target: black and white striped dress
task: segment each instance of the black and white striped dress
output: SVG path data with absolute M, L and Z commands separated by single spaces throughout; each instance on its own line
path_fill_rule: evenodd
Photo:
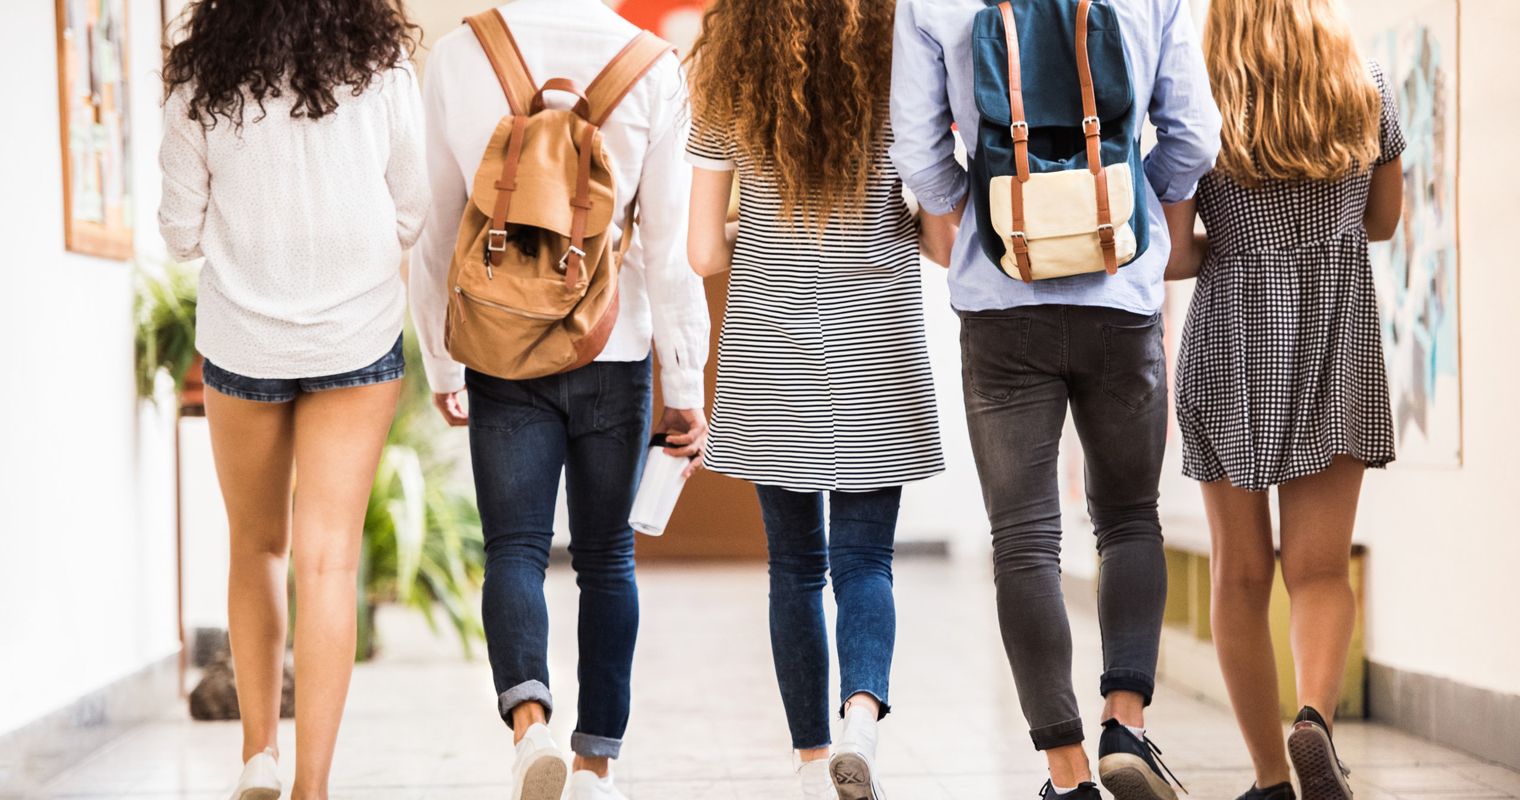
M 1373 171 L 1369 168 L 1338 181 L 1270 182 L 1250 189 L 1215 171 L 1198 186 L 1198 207 L 1209 237 L 1209 251 L 1197 283 L 1181 341 L 1177 371 L 1177 413 L 1183 440 L 1183 470 L 1187 476 L 1206 483 L 1227 477 L 1234 486 L 1255 491 L 1325 470 L 1335 455 L 1348 455 L 1377 468 L 1394 460 L 1394 438 L 1378 311 L 1364 222 Z M 1405 148 L 1395 100 L 1379 66 L 1369 65 L 1382 95 L 1380 166 L 1399 156 Z
M 832 218 L 819 240 L 783 218 L 777 184 L 766 168 L 744 154 L 728 134 L 697 122 L 688 144 L 688 159 L 699 168 L 737 171 L 740 189 L 740 229 L 733 256 L 726 312 L 720 339 L 716 399 L 705 457 L 707 469 L 753 482 L 798 491 L 822 490 L 869 491 L 926 478 L 943 470 L 934 387 L 926 345 L 916 228 L 901 193 L 901 182 L 888 158 L 889 132 L 878 145 L 866 205 L 857 219 Z

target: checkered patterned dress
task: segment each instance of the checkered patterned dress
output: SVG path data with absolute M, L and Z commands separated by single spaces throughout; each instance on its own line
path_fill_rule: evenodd
M 1202 267 L 1183 334 L 1177 370 L 1177 411 L 1183 439 L 1184 474 L 1205 483 L 1227 477 L 1234 486 L 1255 491 L 1324 470 L 1336 454 L 1350 455 L 1372 467 L 1383 467 L 1394 459 L 1394 440 L 1378 312 L 1363 220 L 1371 184 L 1371 169 L 1337 181 L 1268 183 L 1248 189 L 1216 171 L 1203 178 L 1198 191 L 1199 211 L 1209 235 L 1209 252 Z M 1395 100 L 1378 64 L 1368 65 L 1382 94 L 1380 166 L 1400 156 L 1405 146 Z

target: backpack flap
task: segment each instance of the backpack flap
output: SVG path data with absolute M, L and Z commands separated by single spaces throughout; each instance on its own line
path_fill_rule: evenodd
M 1023 93 L 1026 117 L 1034 139 L 1042 128 L 1081 130 L 1084 116 L 1075 47 L 1074 3 L 1013 2 L 1017 12 L 1019 45 L 1024 77 Z M 1114 10 L 1106 4 L 1094 3 L 1089 13 L 1087 40 L 1093 74 L 1100 76 L 1094 87 L 1098 116 L 1107 132 L 1126 128 L 1134 106 L 1133 90 L 1123 53 L 1122 36 Z M 1007 129 L 1011 123 L 1008 80 L 1008 52 L 999 8 L 994 6 L 977 13 L 973 24 L 974 97 L 983 123 Z M 1042 154 L 1036 146 L 1036 157 L 1060 161 L 1060 154 Z M 1076 141 L 1073 152 L 1081 150 L 1081 140 Z M 1050 31 L 1062 31 L 1063 35 L 1050 35 Z
M 575 208 L 573 204 L 580 163 L 575 158 L 583 148 L 588 125 L 572 112 L 551 110 L 538 113 L 533 120 L 533 135 L 525 137 L 516 170 L 515 183 L 499 187 L 505 177 L 513 120 L 509 117 L 498 124 L 475 176 L 471 197 L 476 207 L 488 217 L 493 216 L 500 191 L 510 190 L 512 195 L 506 218 L 507 225 L 540 228 L 567 239 L 571 236 Z M 612 221 L 614 206 L 614 180 L 608 169 L 609 160 L 595 157 L 603 147 L 601 133 L 593 133 L 589 196 L 591 205 L 586 218 L 585 236 L 590 239 L 605 233 Z M 573 152 L 561 144 L 567 140 L 578 142 Z

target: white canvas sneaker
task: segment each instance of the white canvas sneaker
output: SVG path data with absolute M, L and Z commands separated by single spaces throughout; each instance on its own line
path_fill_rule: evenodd
M 829 771 L 839 800 L 884 800 L 885 796 L 877 778 L 874 764 L 878 737 L 877 717 L 865 709 L 851 707 L 846 713 L 842 735 L 829 762 Z
M 825 759 L 797 763 L 795 771 L 799 781 L 800 797 L 804 800 L 839 800 L 829 773 L 829 761 Z
M 527 730 L 522 739 L 516 746 L 516 759 L 514 764 L 511 800 L 560 800 L 568 777 L 568 765 L 546 725 L 536 722 Z
M 577 770 L 572 774 L 570 788 L 566 800 L 627 800 L 626 796 L 616 789 L 611 772 L 605 777 L 600 777 L 588 770 Z
M 231 795 L 231 800 L 279 800 L 281 793 L 281 786 L 278 773 L 278 767 L 272 747 L 255 755 L 246 762 L 236 786 Z

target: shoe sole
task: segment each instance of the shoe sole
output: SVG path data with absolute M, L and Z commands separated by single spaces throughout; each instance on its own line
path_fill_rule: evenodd
M 1302 723 L 1295 726 L 1289 736 L 1287 744 L 1289 756 L 1300 783 L 1300 800 L 1351 800 L 1353 793 L 1336 757 L 1330 738 L 1322 728 L 1312 723 Z
M 875 792 L 870 766 L 866 760 L 858 754 L 848 753 L 840 753 L 831 758 L 829 766 L 830 775 L 840 800 L 883 800 L 879 793 Z
M 541 753 L 528 767 L 524 773 L 521 784 L 513 795 L 514 800 L 560 800 L 568 779 L 568 767 L 563 759 L 552 753 Z
M 1119 800 L 1177 800 L 1177 796 L 1172 787 L 1159 777 L 1141 757 L 1124 753 L 1116 753 L 1101 758 L 1099 762 L 1099 773 L 1102 784 Z
M 281 793 L 280 789 L 258 788 L 245 790 L 239 794 L 235 800 L 280 800 Z

